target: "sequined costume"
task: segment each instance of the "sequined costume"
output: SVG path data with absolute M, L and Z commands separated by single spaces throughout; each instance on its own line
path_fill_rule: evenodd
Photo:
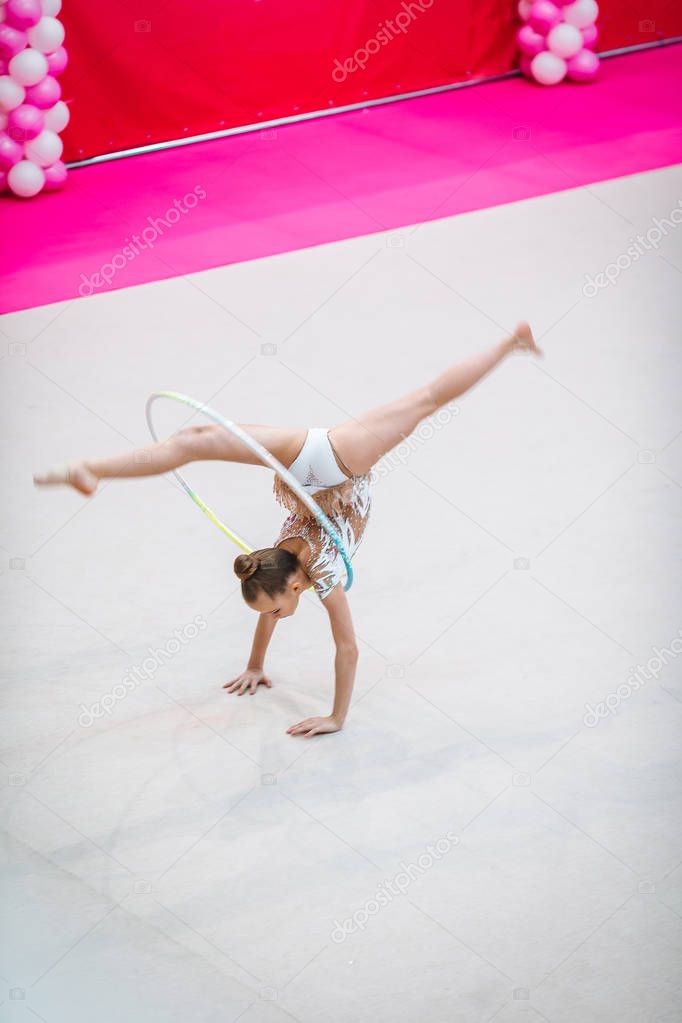
M 372 475 L 348 475 L 338 464 L 326 428 L 309 429 L 303 449 L 288 469 L 330 519 L 352 559 L 362 540 L 370 513 Z M 320 599 L 324 600 L 336 585 L 345 581 L 345 567 L 337 547 L 309 510 L 279 477 L 275 476 L 273 490 L 277 502 L 290 512 L 281 529 L 274 546 L 278 546 L 286 539 L 301 538 L 308 544 L 309 556 L 304 566 Z

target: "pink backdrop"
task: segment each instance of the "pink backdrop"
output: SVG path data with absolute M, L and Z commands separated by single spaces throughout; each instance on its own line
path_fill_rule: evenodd
M 66 26 L 70 65 L 62 79 L 65 97 L 71 106 L 72 120 L 65 133 L 66 159 L 70 160 L 336 106 L 501 73 L 515 67 L 514 3 L 503 0 L 350 0 L 314 0 L 251 2 L 232 0 L 145 0 L 144 4 L 110 0 L 105 5 L 87 0 L 66 0 L 61 16 Z M 601 50 L 682 35 L 682 4 L 669 0 L 601 0 Z M 377 51 L 363 58 L 363 49 Z

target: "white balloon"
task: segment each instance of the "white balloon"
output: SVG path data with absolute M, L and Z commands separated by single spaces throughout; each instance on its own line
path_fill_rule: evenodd
M 63 144 L 61 139 L 53 130 L 44 130 L 33 139 L 25 143 L 24 150 L 25 156 L 39 166 L 48 167 L 61 157 L 63 150 Z
M 45 174 L 41 167 L 37 166 L 29 160 L 21 160 L 12 167 L 8 174 L 7 183 L 12 192 L 18 196 L 26 198 L 36 195 L 43 187 L 45 180 Z
M 69 122 L 70 118 L 70 112 L 68 106 L 64 101 L 60 100 L 51 108 L 45 112 L 45 128 L 56 133 L 62 132 Z
M 61 0 L 42 0 L 43 14 L 47 16 L 56 17 L 60 12 L 62 5 Z
M 567 70 L 566 62 L 561 58 L 548 51 L 542 51 L 533 58 L 530 65 L 533 76 L 540 84 L 547 85 L 557 84 L 565 77 Z
M 8 69 L 12 78 L 22 86 L 31 86 L 36 84 L 47 74 L 48 68 L 47 60 L 44 55 L 31 48 L 27 48 L 17 54 L 10 60 Z
M 595 22 L 599 13 L 599 8 L 596 0 L 575 0 L 575 2 L 567 6 L 563 7 L 562 11 L 565 22 L 579 29 L 589 26 Z
M 557 56 L 565 59 L 569 59 L 580 51 L 583 47 L 583 38 L 579 29 L 569 24 L 562 23 L 551 29 L 547 36 L 547 45 L 549 50 Z
M 27 35 L 30 46 L 42 53 L 52 53 L 61 46 L 65 36 L 64 26 L 55 17 L 42 17 L 36 25 L 28 29 Z
M 25 88 L 8 75 L 0 76 L 0 110 L 7 113 L 11 111 L 23 103 L 25 96 Z

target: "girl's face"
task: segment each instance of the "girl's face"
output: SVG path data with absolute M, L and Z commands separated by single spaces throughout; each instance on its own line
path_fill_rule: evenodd
M 294 573 L 288 580 L 284 591 L 272 597 L 261 591 L 254 602 L 249 603 L 249 607 L 276 620 L 289 617 L 296 611 L 304 585 L 299 577 L 300 573 Z

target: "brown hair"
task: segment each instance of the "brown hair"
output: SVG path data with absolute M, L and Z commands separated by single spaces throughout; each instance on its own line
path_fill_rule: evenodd
M 255 601 L 260 591 L 265 592 L 270 598 L 284 592 L 289 576 L 299 568 L 297 557 L 291 552 L 283 548 L 268 548 L 237 556 L 234 562 L 234 570 L 241 582 L 242 595 L 247 602 L 251 603 Z

